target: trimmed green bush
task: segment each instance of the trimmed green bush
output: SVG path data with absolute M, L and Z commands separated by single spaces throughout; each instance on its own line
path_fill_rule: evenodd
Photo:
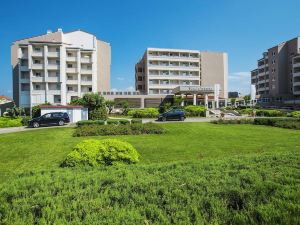
M 300 118 L 300 111 L 293 111 L 295 112 L 288 113 L 287 116 L 290 117 Z
M 119 122 L 119 124 L 125 125 L 130 124 L 130 121 L 126 119 L 120 119 Z
M 294 118 L 255 118 L 254 120 L 254 124 L 257 125 L 263 125 L 279 127 L 283 128 L 296 129 L 300 129 L 300 119 Z
M 285 113 L 284 112 L 279 110 L 265 109 L 260 109 L 256 110 L 256 116 L 274 117 L 278 117 L 285 116 Z
M 102 145 L 99 144 L 102 143 L 98 140 L 89 139 L 91 140 L 84 140 L 76 145 L 71 153 L 68 154 L 65 160 L 62 164 L 62 166 L 71 167 L 73 167 L 79 165 L 84 165 L 95 166 L 99 164 L 99 161 L 101 161 L 100 148 L 103 149 Z
M 253 124 L 253 119 L 230 119 L 226 120 L 224 119 L 221 119 L 217 120 L 211 121 L 211 123 L 216 124 Z
M 28 126 L 29 124 L 30 119 L 31 121 L 31 117 L 22 117 L 22 121 L 21 122 L 23 126 Z
M 119 120 L 113 119 L 108 119 L 107 122 L 108 125 L 115 124 L 113 125 L 118 125 L 119 124 Z
M 84 140 L 76 145 L 71 153 L 68 154 L 65 160 L 62 164 L 63 167 L 88 166 L 111 165 L 122 163 L 128 164 L 135 163 L 139 162 L 139 155 L 135 148 L 130 144 L 126 142 L 114 139 L 98 140 L 91 139 L 89 140 Z
M 132 135 L 145 134 L 161 134 L 165 133 L 165 129 L 158 124 L 152 123 L 146 123 L 144 124 L 129 124 L 123 125 L 121 124 L 116 126 L 115 124 L 109 124 L 105 126 L 94 125 L 92 126 L 83 126 L 77 127 L 73 135 L 73 136 L 77 137 L 84 136 L 99 136 L 120 135 L 127 135 L 134 134 Z
M 15 118 L 7 117 L 0 117 L 0 128 L 14 127 L 18 127 L 23 126 L 22 122 L 22 118 L 20 117 Z
M 83 121 L 79 121 L 75 124 L 79 127 L 79 126 L 88 125 L 104 125 L 105 123 L 105 121 L 101 120 L 81 120 Z
M 205 115 L 205 108 L 204 106 L 200 106 L 190 105 L 185 107 L 184 106 L 184 110 L 186 114 L 186 116 L 191 117 L 204 117 Z
M 141 124 L 142 123 L 142 119 L 132 119 L 131 122 L 131 124 Z
M 159 110 L 156 108 L 147 108 L 143 109 L 133 109 L 129 110 L 129 111 L 127 115 L 132 116 L 134 118 L 154 118 L 158 117 L 159 113 Z

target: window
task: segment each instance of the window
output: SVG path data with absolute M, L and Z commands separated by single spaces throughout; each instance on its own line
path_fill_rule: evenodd
M 51 113 L 43 115 L 43 118 L 46 119 L 51 118 Z
M 41 86 L 40 88 L 40 85 L 35 85 L 35 89 L 38 90 L 40 90 Z
M 37 47 L 36 48 L 35 46 L 34 51 L 39 52 L 41 51 L 41 48 Z
M 61 96 L 59 95 L 54 95 L 54 103 L 61 103 Z M 62 113 L 57 113 L 53 113 L 53 117 L 55 117 L 54 114 L 56 114 L 57 117 L 61 117 L 62 115 Z
M 73 65 L 71 64 L 67 64 L 67 68 L 73 68 Z
M 56 72 L 56 76 L 58 77 L 59 76 L 59 72 Z
M 60 50 L 60 48 L 56 48 L 56 52 L 59 52 Z
M 56 65 L 60 65 L 60 61 L 58 60 L 56 60 Z
M 138 72 L 142 72 L 142 68 L 138 68 Z
M 92 92 L 92 87 L 89 87 L 88 90 L 90 92 Z
M 72 86 L 68 86 L 68 91 L 73 91 L 73 87 Z
M 67 53 L 68 58 L 69 57 L 72 57 L 72 53 Z
M 42 77 L 41 72 L 36 72 L 35 75 L 37 77 Z
M 34 64 L 40 64 L 42 62 L 39 60 L 34 60 Z
M 143 79 L 140 75 L 138 78 L 138 81 L 142 81 Z

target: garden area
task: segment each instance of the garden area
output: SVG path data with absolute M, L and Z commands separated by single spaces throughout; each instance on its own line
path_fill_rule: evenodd
M 154 124 L 149 123 L 145 128 L 138 120 L 132 123 L 122 122 L 106 124 L 80 124 L 75 128 L 46 129 L 0 135 L 1 148 L 0 173 L 0 224 L 153 224 L 297 224 L 299 220 L 300 178 L 299 174 L 300 148 L 299 141 L 300 131 L 269 126 L 248 124 L 178 123 Z M 80 128 L 97 126 L 110 130 L 126 127 L 132 131 L 132 126 L 138 126 L 139 135 L 132 133 L 106 136 L 102 134 L 82 135 L 74 135 Z M 148 134 L 142 130 L 151 130 Z

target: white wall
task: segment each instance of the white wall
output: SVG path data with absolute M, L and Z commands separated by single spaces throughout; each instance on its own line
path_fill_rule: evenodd
M 63 108 L 44 108 L 46 109 L 41 109 L 41 115 L 43 115 L 47 113 L 60 112 L 65 112 L 69 114 L 70 120 L 71 123 L 75 123 L 82 120 L 86 120 L 89 118 L 82 118 L 82 111 L 86 110 L 88 109 L 82 108 L 75 108 L 71 109 Z M 72 116 L 70 115 L 69 111 L 72 111 Z

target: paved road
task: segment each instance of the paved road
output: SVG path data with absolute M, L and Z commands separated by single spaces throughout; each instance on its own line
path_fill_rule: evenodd
M 44 129 L 62 128 L 65 127 L 73 127 L 76 125 L 74 124 L 67 124 L 63 126 L 53 126 L 45 127 L 33 128 L 29 128 L 24 126 L 20 127 L 1 128 L 0 129 L 0 134 L 10 133 L 19 132 L 28 131 Z

